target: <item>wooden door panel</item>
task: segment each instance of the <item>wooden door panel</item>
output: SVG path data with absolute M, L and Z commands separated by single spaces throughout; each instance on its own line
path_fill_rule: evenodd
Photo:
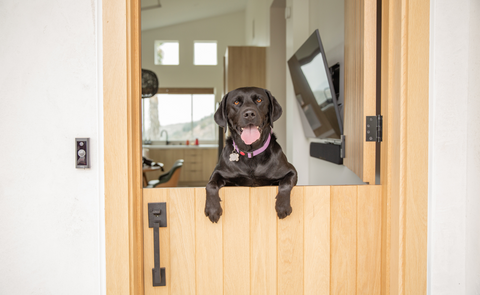
M 195 232 L 196 236 L 196 263 L 197 295 L 218 295 L 223 294 L 223 218 L 217 224 L 213 224 L 205 217 L 204 210 L 206 195 L 205 188 L 195 188 L 195 224 L 196 228 Z
M 331 188 L 331 294 L 355 294 L 356 286 L 356 246 L 356 218 L 357 186 L 335 186 Z
M 328 186 L 306 186 L 304 193 L 304 240 L 305 244 L 304 251 L 304 264 L 305 268 L 304 281 L 305 295 L 330 294 L 330 232 L 331 228 L 330 207 L 330 202 L 331 188 Z
M 376 186 L 358 186 L 357 209 L 357 295 L 361 294 L 372 295 L 381 294 L 381 277 L 380 272 L 375 271 L 381 268 L 381 214 L 382 206 L 381 193 Z
M 170 190 L 169 200 L 167 204 L 168 227 L 170 227 L 170 264 L 171 280 L 170 282 L 171 294 L 177 294 L 192 295 L 196 293 L 195 286 L 196 281 L 195 272 L 196 259 L 195 254 L 195 198 L 194 189 L 187 188 L 181 189 L 176 188 Z
M 303 274 L 304 266 L 303 237 L 304 239 L 303 230 L 304 222 L 303 218 L 304 204 L 304 187 L 296 187 L 292 190 L 291 197 L 291 203 L 293 210 L 290 216 L 278 222 L 277 246 L 278 264 L 277 270 L 278 284 L 278 294 L 284 294 L 286 295 L 299 293 L 303 295 L 304 283 Z
M 223 209 L 223 213 L 222 218 L 224 227 L 223 231 L 224 235 L 223 245 L 224 253 L 224 294 L 242 295 L 246 294 L 250 294 L 250 250 L 249 221 L 249 199 L 250 188 L 246 187 L 239 187 L 241 188 L 222 189 L 223 196 L 221 204 Z M 206 216 L 204 220 L 209 220 Z
M 167 202 L 167 228 L 160 228 L 160 250 L 161 266 L 166 268 L 166 287 L 152 287 L 153 249 L 153 229 L 148 228 L 148 214 L 144 211 L 145 294 L 165 295 L 204 294 L 300 294 L 380 294 L 381 278 L 381 186 L 309 186 L 293 188 L 291 200 L 293 211 L 287 219 L 279 220 L 274 209 L 277 187 L 265 187 L 257 188 L 239 187 L 225 188 L 220 191 L 224 213 L 218 223 L 213 224 L 204 216 L 205 188 L 177 189 L 144 189 L 144 210 L 148 210 L 148 202 Z
M 255 293 L 269 295 L 273 295 L 277 294 L 277 287 L 276 283 L 277 279 L 277 217 L 274 209 L 275 205 L 275 196 L 277 192 L 277 187 L 262 187 L 250 190 L 250 232 L 251 258 L 250 262 L 251 274 L 251 294 Z
M 366 116 L 377 116 L 376 109 L 376 5 L 377 0 L 345 0 L 345 35 L 344 72 L 344 118 L 345 152 L 344 165 L 354 172 L 365 182 L 375 185 L 375 142 L 366 142 Z

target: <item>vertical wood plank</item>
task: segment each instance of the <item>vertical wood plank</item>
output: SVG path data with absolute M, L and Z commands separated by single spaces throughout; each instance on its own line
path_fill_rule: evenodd
M 143 202 L 144 236 L 143 234 L 144 242 L 144 285 L 145 295 L 170 295 L 168 287 L 171 281 L 170 252 L 170 230 L 169 226 L 170 222 L 170 213 L 167 204 L 167 227 L 159 229 L 160 245 L 160 267 L 165 267 L 165 271 L 167 286 L 163 287 L 153 287 L 152 269 L 154 268 L 154 251 L 153 228 L 149 228 L 148 215 L 148 203 L 155 202 L 168 202 L 168 197 L 169 193 L 168 189 L 143 189 Z
M 346 157 L 343 163 L 365 182 L 375 183 L 375 143 L 365 141 L 366 127 L 366 116 L 376 116 L 376 98 L 375 94 L 376 76 L 376 0 L 345 0 L 345 84 L 344 107 L 345 115 L 344 134 L 346 138 Z
M 223 294 L 223 262 L 222 241 L 223 221 L 222 217 L 217 223 L 213 223 L 206 217 L 204 213 L 206 194 L 205 188 L 195 188 L 196 232 L 196 269 L 197 295 L 219 295 Z
M 345 71 L 344 84 L 344 109 L 345 115 L 344 126 L 344 135 L 346 136 L 345 155 L 344 164 L 363 180 L 363 171 L 362 167 L 363 163 L 363 147 L 361 139 L 363 136 L 358 129 L 361 125 L 361 115 L 364 111 L 360 108 L 358 95 L 362 92 L 357 89 L 356 77 L 361 76 L 357 74 L 357 51 L 356 44 L 359 43 L 359 37 L 355 29 L 361 25 L 355 13 L 357 0 L 345 0 L 345 25 L 344 32 L 345 36 L 344 53 L 344 67 Z
M 283 219 L 277 219 L 278 233 L 278 266 L 277 273 L 278 295 L 283 294 L 287 295 L 296 294 L 303 294 L 304 290 L 304 201 L 304 188 L 298 186 L 293 188 L 291 195 L 291 203 L 293 210 L 290 216 Z
M 254 294 L 273 295 L 277 294 L 276 278 L 277 274 L 277 217 L 275 209 L 275 199 L 277 192 L 277 187 L 261 187 L 250 189 L 250 228 L 251 250 L 251 290 L 250 294 Z
M 357 186 L 332 186 L 331 189 L 331 290 L 330 294 L 344 294 L 348 295 L 355 294 L 356 290 L 356 220 L 357 190 Z
M 362 129 L 363 134 L 362 139 L 363 149 L 363 181 L 371 185 L 375 184 L 376 143 L 372 142 L 366 142 L 366 116 L 373 116 L 377 115 L 376 106 L 377 105 L 376 98 L 376 62 L 377 54 L 376 50 L 377 42 L 377 5 L 376 0 L 363 0 L 363 6 L 361 10 L 362 16 L 363 31 L 361 32 L 362 36 L 362 46 L 361 51 L 363 52 L 362 61 L 362 65 L 363 71 L 362 75 L 363 79 L 363 113 L 362 120 L 363 124 Z
M 381 294 L 381 231 L 382 209 L 382 190 L 381 186 L 358 186 L 357 211 L 357 295 L 361 294 L 370 295 Z
M 239 295 L 250 294 L 250 256 L 249 223 L 249 201 L 250 189 L 247 187 L 231 187 L 220 190 L 222 200 L 223 214 L 221 218 L 223 221 L 224 279 L 224 294 Z
M 305 250 L 304 257 L 305 267 L 304 269 L 305 295 L 330 294 L 330 187 L 326 186 L 309 186 L 304 188 L 305 192 L 304 198 L 305 232 Z
M 405 264 L 405 294 L 425 294 L 427 290 L 427 227 L 428 205 L 428 157 L 429 93 L 428 83 L 429 79 L 429 55 L 430 1 L 407 1 L 406 14 L 408 19 L 406 25 L 407 37 L 406 52 L 408 53 L 407 66 L 406 117 L 406 157 L 405 161 L 406 169 L 406 210 L 405 215 L 406 223 Z
M 195 294 L 195 284 L 196 286 L 195 272 L 195 193 L 194 189 L 183 188 L 181 189 L 169 189 L 170 193 L 167 205 L 169 214 L 169 221 L 168 226 L 170 229 L 170 249 L 171 277 L 171 281 L 167 283 L 172 294 L 192 295 Z
M 382 185 L 382 274 L 382 284 L 381 293 L 385 295 L 389 295 L 391 288 L 391 278 L 390 280 L 391 266 L 391 223 L 392 219 L 391 214 L 391 189 L 392 183 L 391 179 L 392 173 L 392 148 L 396 145 L 392 141 L 393 124 L 392 118 L 393 110 L 391 101 L 392 95 L 392 87 L 393 57 L 390 50 L 392 32 L 390 24 L 392 18 L 390 11 L 391 4 L 389 0 L 382 0 L 382 10 L 381 63 L 381 112 L 384 117 L 384 126 L 389 126 L 383 130 L 383 141 L 381 144 L 380 177 Z

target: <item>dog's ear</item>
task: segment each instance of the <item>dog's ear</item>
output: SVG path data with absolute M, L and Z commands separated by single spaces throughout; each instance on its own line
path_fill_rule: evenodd
M 215 111 L 214 119 L 217 124 L 224 129 L 226 133 L 227 122 L 226 113 L 226 101 L 228 96 L 228 92 L 222 99 L 222 100 L 216 112 Z
M 270 92 L 269 90 L 265 90 L 270 102 L 270 107 L 269 105 L 270 110 L 269 114 L 270 116 L 270 124 L 272 127 L 273 129 L 273 122 L 274 122 L 280 118 L 282 114 L 282 108 L 278 102 L 275 98 Z

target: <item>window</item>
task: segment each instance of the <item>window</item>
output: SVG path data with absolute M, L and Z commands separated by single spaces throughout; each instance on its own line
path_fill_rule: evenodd
M 154 61 L 155 65 L 179 65 L 179 45 L 178 41 L 170 41 L 156 40 L 154 44 Z
M 168 141 L 179 141 L 184 143 L 186 140 L 193 141 L 197 138 L 201 141 L 212 141 L 216 140 L 216 125 L 213 118 L 215 110 L 215 94 L 158 94 L 148 99 L 143 99 L 144 103 L 143 109 L 144 139 L 155 141 L 162 141 L 166 140 L 166 136 L 160 134 L 164 130 L 168 131 Z
M 215 41 L 194 41 L 194 65 L 217 65 L 217 42 Z

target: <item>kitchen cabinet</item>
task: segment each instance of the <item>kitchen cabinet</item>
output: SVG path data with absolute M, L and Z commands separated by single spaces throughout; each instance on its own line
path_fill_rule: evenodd
M 225 55 L 224 84 L 224 93 L 228 93 L 230 91 L 240 87 L 246 87 L 253 86 L 262 88 L 266 88 L 266 47 L 244 46 L 228 46 Z
M 165 172 L 150 172 L 147 176 L 149 180 L 156 179 L 159 175 L 168 171 L 173 165 L 176 160 L 180 159 L 184 159 L 184 164 L 181 171 L 179 182 L 179 187 L 205 186 L 209 179 L 214 169 L 217 162 L 217 147 L 215 146 L 210 147 L 194 146 L 172 146 L 170 149 L 167 145 L 160 148 L 152 146 L 148 148 L 148 157 L 156 162 L 160 162 L 164 164 Z

